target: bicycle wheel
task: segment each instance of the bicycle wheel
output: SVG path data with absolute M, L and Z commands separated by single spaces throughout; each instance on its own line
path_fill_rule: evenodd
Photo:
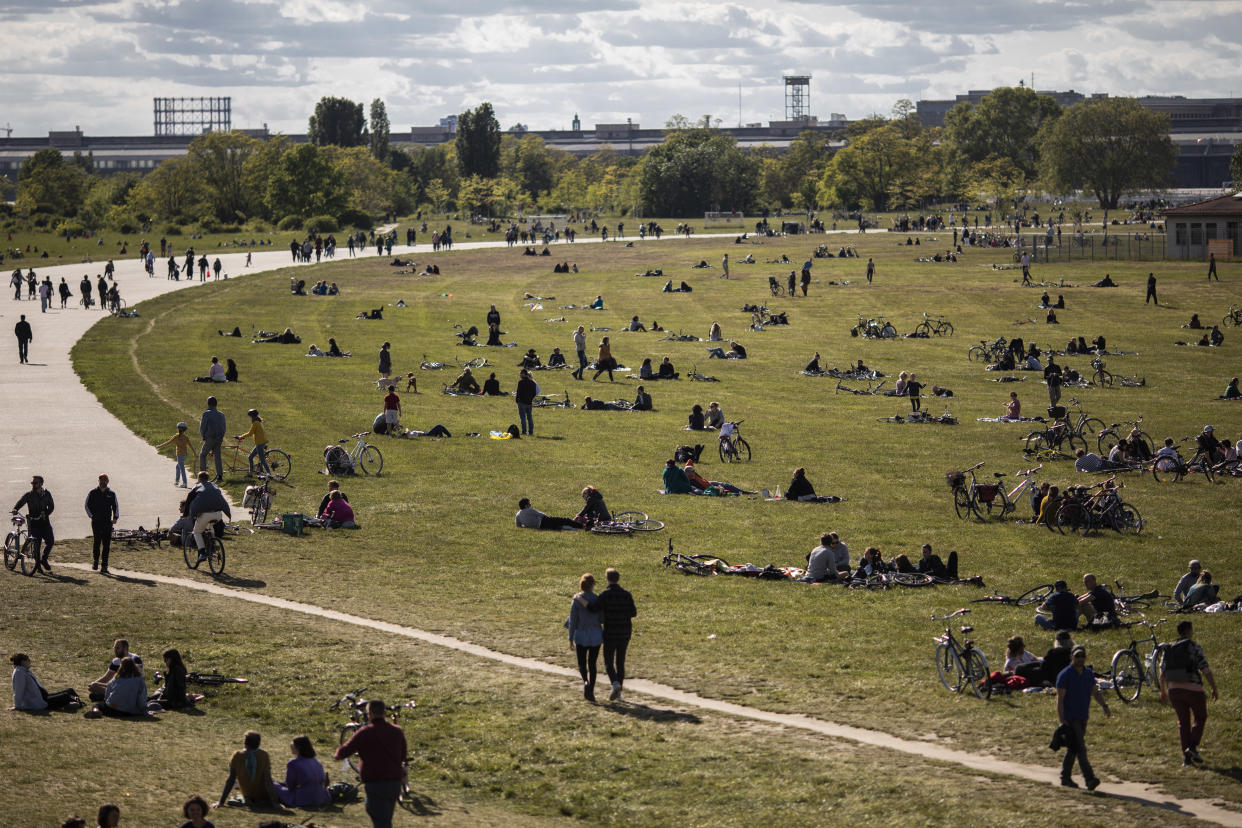
M 925 321 L 918 324 L 912 333 L 912 336 L 919 337 L 929 337 L 932 332 L 931 325 Z
M 282 450 L 278 449 L 268 449 L 265 454 L 265 460 L 273 478 L 282 481 L 286 480 L 291 473 L 292 466 L 290 458 L 288 454 Z
M 33 539 L 26 538 L 21 547 L 21 553 L 19 556 L 19 562 L 22 575 L 32 576 L 38 567 L 38 562 L 35 551 L 35 543 Z
M 1133 650 L 1120 650 L 1112 657 L 1111 668 L 1113 687 L 1120 699 L 1127 704 L 1136 701 L 1140 696 L 1144 678 L 1144 668 Z
M 732 462 L 735 458 L 735 453 L 732 444 L 725 440 L 718 440 L 718 452 L 721 462 L 725 463 Z
M 981 505 L 986 511 L 988 517 L 995 517 L 1001 520 L 1008 513 L 1014 509 L 1004 489 L 1000 484 L 996 484 L 997 486 L 992 502 L 988 503 L 981 503 Z
M 943 322 L 935 331 L 936 335 L 953 336 L 954 332 L 954 326 L 948 322 Z
M 964 673 L 963 681 L 967 683 L 972 692 L 980 699 L 989 699 L 992 691 L 988 665 L 982 652 L 972 647 L 965 652 L 963 662 Z
M 1136 508 L 1128 504 L 1123 504 L 1113 511 L 1114 527 L 1119 533 L 1140 535 L 1143 527 L 1143 518 Z
M 264 505 L 262 496 L 256 500 L 256 504 L 251 511 L 251 520 L 252 526 L 258 526 L 266 521 L 268 509 L 266 505 Z
M 658 520 L 647 519 L 643 520 L 637 520 L 627 524 L 635 531 L 645 532 L 662 530 L 665 526 L 664 522 Z
M 1113 384 L 1113 374 L 1103 369 L 1098 369 L 1093 376 L 1093 383 L 1101 387 L 1111 387 Z
M 986 360 L 988 356 L 988 351 L 981 346 L 976 345 L 969 348 L 967 356 L 969 361 L 973 361 Z
M 1097 453 L 1106 458 L 1112 444 L 1115 444 L 1118 438 L 1117 432 L 1111 429 L 1104 429 L 1098 433 L 1097 440 Z
M 1025 606 L 1033 604 L 1042 605 L 1047 598 L 1053 591 L 1053 585 L 1049 584 L 1044 584 L 1031 589 L 1019 596 L 1015 601 L 1016 605 L 1021 606 Z
M 1048 447 L 1048 442 L 1046 438 L 1046 433 L 1042 431 L 1031 432 L 1025 437 L 1023 453 L 1032 454 L 1042 450 Z
M 378 476 L 381 472 L 383 467 L 383 458 L 381 452 L 377 447 L 368 444 L 363 446 L 358 459 L 358 464 L 365 474 Z
M 215 575 L 223 574 L 226 559 L 224 546 L 222 541 L 213 535 L 209 535 L 206 540 L 207 545 L 206 549 L 207 561 L 210 571 Z
M 197 569 L 199 564 L 197 549 L 193 542 L 191 535 L 188 532 L 183 534 L 182 538 L 183 558 L 188 569 Z
M 1082 423 L 1078 433 L 1086 439 L 1090 437 L 1096 437 L 1102 432 L 1108 428 L 1108 425 L 1098 418 L 1092 417 L 1087 417 Z
M 631 526 L 627 524 L 607 523 L 597 523 L 592 525 L 590 531 L 599 534 L 631 534 L 633 530 Z
M 890 323 L 886 322 L 880 329 L 879 334 L 880 338 L 895 338 L 897 334 L 895 327 Z
M 959 692 L 964 671 L 957 655 L 947 643 L 939 643 L 935 650 L 935 658 L 937 670 L 941 681 L 944 687 L 951 692 Z
M 359 723 L 350 723 L 342 726 L 339 735 L 339 744 L 343 745 L 349 741 L 361 726 Z M 358 760 L 358 755 L 354 754 L 346 759 L 351 770 L 357 775 L 359 769 Z
M 1151 467 L 1153 477 L 1159 482 L 1178 482 L 1185 473 L 1185 468 L 1182 462 L 1175 457 L 1156 457 Z
M 983 510 L 984 506 L 979 499 L 977 491 L 972 487 L 969 500 L 969 508 L 971 513 L 976 519 L 981 521 L 985 519 Z
M 1085 507 L 1077 503 L 1068 503 L 1059 508 L 1056 517 L 1058 531 L 1062 534 L 1079 534 L 1085 536 L 1091 530 L 1091 516 Z
M 892 573 L 889 577 L 891 582 L 904 587 L 916 587 L 931 586 L 934 582 L 931 576 L 923 573 Z
M 751 458 L 751 449 L 748 443 L 744 438 L 739 437 L 735 439 L 734 447 L 734 451 L 736 458 L 739 462 L 749 462 Z
M 964 487 L 959 487 L 953 490 L 954 507 L 957 515 L 960 519 L 966 519 L 970 514 L 970 495 Z
M 1075 433 L 1068 433 L 1065 439 L 1068 445 L 1068 450 L 1071 456 L 1076 456 L 1076 452 L 1080 449 L 1086 452 L 1088 448 L 1086 441 L 1083 437 Z
M 1209 483 L 1214 482 L 1215 474 L 1211 461 L 1200 455 L 1196 470 L 1202 473 Z
M 1233 314 L 1228 314 L 1223 317 L 1221 323 L 1222 327 L 1237 326 L 1242 324 L 1242 319 L 1241 319 Z

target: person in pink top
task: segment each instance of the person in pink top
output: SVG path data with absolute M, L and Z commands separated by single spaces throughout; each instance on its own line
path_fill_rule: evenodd
M 355 516 L 351 506 L 344 498 L 338 489 L 331 493 L 328 503 L 320 517 L 324 519 L 326 528 L 333 529 L 337 528 L 352 529 L 358 528 L 355 522 Z
M 1009 401 L 1006 407 L 1006 414 L 1000 419 L 1011 421 L 1017 421 L 1021 419 L 1021 405 L 1016 392 L 1011 392 Z

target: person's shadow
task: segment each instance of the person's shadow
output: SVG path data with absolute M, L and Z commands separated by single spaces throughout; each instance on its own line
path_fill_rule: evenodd
M 221 573 L 213 577 L 217 582 L 223 585 L 241 588 L 251 588 L 260 589 L 267 586 L 266 582 L 261 580 L 241 578 L 225 573 Z
M 402 799 L 399 804 L 403 810 L 419 816 L 439 816 L 442 812 L 435 800 L 425 794 L 411 792 L 410 796 Z
M 702 719 L 696 714 L 668 709 L 650 707 L 646 705 L 610 702 L 606 704 L 608 712 L 631 717 L 639 720 L 664 723 L 673 722 L 677 723 L 700 724 Z

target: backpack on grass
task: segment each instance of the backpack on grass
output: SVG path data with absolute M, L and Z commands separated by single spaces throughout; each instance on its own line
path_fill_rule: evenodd
M 329 475 L 345 475 L 352 474 L 354 470 L 352 461 L 347 451 L 341 445 L 326 446 L 323 452 L 326 470 Z

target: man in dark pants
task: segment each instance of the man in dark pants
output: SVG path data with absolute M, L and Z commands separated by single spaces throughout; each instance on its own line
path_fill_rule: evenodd
M 1209 282 L 1214 276 L 1219 283 L 1219 277 L 1217 273 L 1217 267 L 1214 252 L 1210 253 L 1208 277 Z
M 114 526 L 119 517 L 119 508 L 116 494 L 108 488 L 109 480 L 107 474 L 100 474 L 98 480 L 98 486 L 90 491 L 86 497 L 85 504 L 86 513 L 91 521 L 93 540 L 93 557 L 92 570 L 98 569 L 102 574 L 107 575 L 111 538 Z
M 583 326 L 579 326 L 573 337 L 578 360 L 578 368 L 572 375 L 579 380 L 583 380 L 583 374 L 586 364 L 585 342 L 586 344 L 585 330 Z
M 603 650 L 605 667 L 611 683 L 610 700 L 620 700 L 625 676 L 625 658 L 632 631 L 632 618 L 636 616 L 636 608 L 631 593 L 619 586 L 619 571 L 610 567 L 606 572 L 607 588 L 601 592 L 595 607 L 600 613 L 604 631 Z
M 1158 301 L 1156 291 L 1156 277 L 1154 277 L 1154 273 L 1149 273 L 1145 303 L 1153 302 L 1158 306 Z
M 200 421 L 200 435 L 202 439 L 199 460 L 199 471 L 207 471 L 207 456 L 214 453 L 215 457 L 216 476 L 214 480 L 218 483 L 223 481 L 222 455 L 222 442 L 227 433 L 227 425 L 225 415 L 217 409 L 217 399 L 213 395 L 207 399 L 207 409 L 202 415 Z
M 52 494 L 43 488 L 44 480 L 42 476 L 34 475 L 31 482 L 31 491 L 25 493 L 13 508 L 12 513 L 16 515 L 24 504 L 28 509 L 27 524 L 30 538 L 33 542 L 33 552 L 35 559 L 35 571 L 45 570 L 50 573 L 49 554 L 55 543 L 54 533 L 50 521 L 50 515 L 55 510 Z M 41 543 L 43 545 L 41 557 L 40 552 Z
M 515 398 L 519 415 L 521 434 L 534 435 L 533 414 L 533 401 L 537 391 L 537 386 L 527 370 L 523 369 L 520 373 L 520 377 L 515 390 Z
M 18 341 L 19 353 L 19 361 L 22 365 L 28 362 L 28 344 L 34 338 L 30 324 L 26 320 L 26 316 L 22 314 L 19 321 L 15 326 L 15 334 Z
M 807 259 L 803 264 L 801 272 L 801 287 L 803 296 L 806 297 L 811 278 L 811 268 L 813 263 L 811 259 Z
M 1096 684 L 1093 672 L 1086 664 L 1086 649 L 1080 645 L 1072 649 L 1070 666 L 1061 671 L 1056 680 L 1058 718 L 1062 726 L 1066 727 L 1066 754 L 1062 762 L 1061 786 L 1075 788 L 1079 787 L 1071 778 L 1075 760 L 1077 760 L 1088 790 L 1093 790 L 1101 783 L 1088 761 L 1085 740 L 1085 732 L 1089 716 L 1090 701 L 1093 696 L 1103 708 L 1106 716 L 1112 716 L 1108 705 Z
M 387 720 L 385 702 L 372 698 L 367 704 L 368 724 L 361 728 L 344 744 L 337 748 L 333 757 L 339 761 L 357 753 L 359 757 L 359 775 L 365 791 L 365 808 L 374 828 L 391 828 L 394 810 L 402 789 L 402 781 L 405 777 L 404 761 L 407 755 L 406 739 L 401 728 Z

